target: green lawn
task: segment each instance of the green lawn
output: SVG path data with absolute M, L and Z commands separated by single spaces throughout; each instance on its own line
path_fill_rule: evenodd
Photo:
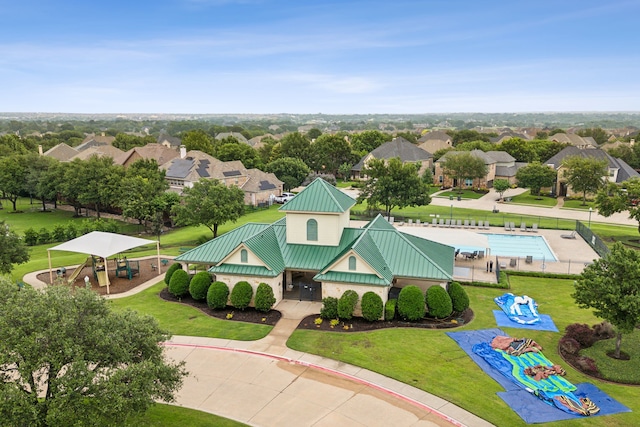
M 487 375 L 442 331 L 407 328 L 357 333 L 326 332 L 302 330 L 296 331 L 288 341 L 288 346 L 297 350 L 319 355 L 366 368 L 427 391 L 460 406 L 498 426 L 523 426 L 527 425 L 494 393 L 504 390 Z M 565 365 L 557 352 L 557 342 L 562 334 L 542 331 L 526 331 L 526 336 L 535 340 L 543 346 L 549 360 L 563 365 L 567 370 L 567 379 L 575 383 L 592 382 L 616 399 L 631 408 L 633 412 L 604 417 L 598 417 L 563 422 L 562 426 L 640 426 L 640 388 L 629 386 L 621 386 L 593 380 Z M 549 314 L 562 332 L 569 323 L 579 322 L 593 324 L 600 322 L 588 311 L 577 308 L 570 297 L 573 281 L 511 276 L 512 293 L 529 295 L 536 299 L 542 313 Z M 497 307 L 493 301 L 494 297 L 502 294 L 504 290 L 466 287 L 472 306 L 476 315 L 475 319 L 460 330 L 472 330 L 496 327 L 492 312 Z M 523 329 L 503 328 L 510 335 L 523 337 Z
M 456 199 L 459 195 L 463 199 L 478 199 L 486 195 L 482 193 L 477 193 L 473 191 L 468 189 L 461 190 L 463 191 L 456 190 L 444 191 L 436 196 L 442 198 L 449 198 Z
M 210 316 L 195 308 L 174 302 L 168 302 L 160 298 L 158 294 L 166 286 L 163 281 L 133 296 L 110 300 L 111 306 L 117 310 L 123 310 L 129 308 L 143 314 L 151 315 L 157 319 L 161 327 L 174 335 L 181 335 L 228 339 L 247 341 L 261 339 L 271 331 L 272 326 L 222 320 Z
M 538 207 L 553 207 L 557 204 L 557 200 L 555 198 L 542 196 L 535 196 L 531 195 L 529 189 L 523 193 L 516 196 L 508 196 L 508 190 L 504 198 L 511 198 L 511 201 L 509 203 L 519 204 L 530 205 Z
M 221 427 L 236 427 L 245 426 L 245 424 L 204 412 L 182 407 L 163 404 L 156 404 L 149 409 L 141 421 L 141 425 L 145 426 L 162 427 L 179 427 L 183 426 L 196 427 L 208 427 L 212 426 Z
M 595 211 L 596 209 L 594 202 L 592 201 L 587 200 L 586 204 L 584 206 L 582 200 L 579 200 L 571 199 L 569 200 L 565 200 L 563 206 L 563 208 L 574 209 L 576 209 L 588 211 L 590 207 Z

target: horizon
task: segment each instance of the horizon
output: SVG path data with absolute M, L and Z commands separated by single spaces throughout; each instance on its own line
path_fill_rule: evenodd
M 325 0 L 311 4 L 271 0 L 177 0 L 126 2 L 119 0 L 97 5 L 75 0 L 26 0 L 4 5 L 0 13 L 5 23 L 0 29 L 0 79 L 4 88 L 0 104 L 2 114 L 241 115 L 382 115 L 622 113 L 639 113 L 640 84 L 635 77 L 640 64 L 640 54 L 634 47 L 640 43 L 640 36 L 635 29 L 640 2 L 616 0 L 603 4 L 596 0 L 529 3 L 459 0 L 453 2 L 404 0 L 392 3 L 378 0 L 337 1 Z

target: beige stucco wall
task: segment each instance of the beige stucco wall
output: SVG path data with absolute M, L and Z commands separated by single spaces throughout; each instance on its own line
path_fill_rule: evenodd
M 224 282 L 228 286 L 231 293 L 235 284 L 241 281 L 246 281 L 251 284 L 253 291 L 253 296 L 250 305 L 252 308 L 254 305 L 255 293 L 256 293 L 258 285 L 263 282 L 267 284 L 272 288 L 276 301 L 273 306 L 278 304 L 283 298 L 282 282 L 281 275 L 272 278 L 252 276 L 242 276 L 221 274 L 217 274 L 214 280 Z
M 347 272 L 369 274 L 377 274 L 375 270 L 368 265 L 360 256 L 352 251 L 350 251 L 334 264 L 329 267 L 326 271 L 334 271 Z M 349 258 L 353 255 L 356 259 L 356 270 L 349 270 Z
M 342 213 L 336 214 L 301 213 L 295 212 L 288 212 L 286 219 L 287 225 L 286 229 L 287 237 L 287 243 L 292 244 L 320 245 L 327 246 L 338 246 L 341 238 L 343 229 L 349 226 L 349 211 Z M 307 241 L 307 221 L 312 218 L 317 221 L 318 241 Z
M 262 266 L 266 266 L 263 261 L 259 258 L 249 249 L 245 246 L 241 245 L 233 252 L 226 257 L 220 264 L 234 264 L 247 265 Z M 243 263 L 241 260 L 241 253 L 242 249 L 247 249 L 247 262 Z
M 354 290 L 358 295 L 359 299 L 354 312 L 354 316 L 362 316 L 361 301 L 362 297 L 365 293 L 370 291 L 378 294 L 381 298 L 384 306 L 388 299 L 389 287 L 384 286 L 361 285 L 331 282 L 322 282 L 322 298 L 331 297 L 340 298 L 346 290 Z M 382 319 L 384 315 L 384 309 L 383 314 Z

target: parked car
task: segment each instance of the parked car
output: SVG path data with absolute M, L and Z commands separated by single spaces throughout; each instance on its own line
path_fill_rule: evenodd
M 295 195 L 295 194 L 288 192 L 283 192 L 280 196 L 276 196 L 274 200 L 275 200 L 276 203 L 283 204 L 287 202 L 292 199 Z

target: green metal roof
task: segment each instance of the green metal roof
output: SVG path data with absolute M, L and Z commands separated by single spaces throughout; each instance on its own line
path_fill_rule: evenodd
M 230 264 L 221 264 L 223 265 L 213 267 L 208 270 L 209 272 L 216 273 L 240 275 L 258 276 L 267 277 L 274 277 L 282 273 L 279 271 L 270 270 L 265 267 L 261 266 L 246 265 Z
M 442 268 L 448 275 L 453 276 L 455 247 L 450 246 L 429 240 L 428 240 L 412 235 L 403 233 L 403 236 L 428 256 L 434 263 Z
M 344 283 L 354 283 L 366 285 L 370 285 L 387 286 L 391 284 L 391 281 L 387 281 L 373 274 L 367 274 L 348 272 L 338 272 L 330 271 L 323 274 L 318 274 L 314 276 L 314 280 L 319 281 L 324 281 Z
M 363 228 L 368 229 L 384 229 L 391 230 L 395 229 L 392 224 L 391 224 L 380 214 L 379 213 L 376 217 L 363 227 Z
M 293 198 L 283 205 L 280 210 L 288 212 L 306 212 L 329 213 L 342 213 L 348 211 L 356 202 L 356 201 L 321 178 L 317 178 Z
M 217 264 L 242 242 L 271 226 L 270 224 L 248 223 L 188 251 L 174 259 L 179 262 L 198 263 Z
M 245 240 L 245 245 L 272 270 L 279 272 L 285 271 L 285 263 L 282 255 L 282 251 L 277 249 L 280 246 L 276 235 L 275 228 L 280 226 L 271 226 Z

